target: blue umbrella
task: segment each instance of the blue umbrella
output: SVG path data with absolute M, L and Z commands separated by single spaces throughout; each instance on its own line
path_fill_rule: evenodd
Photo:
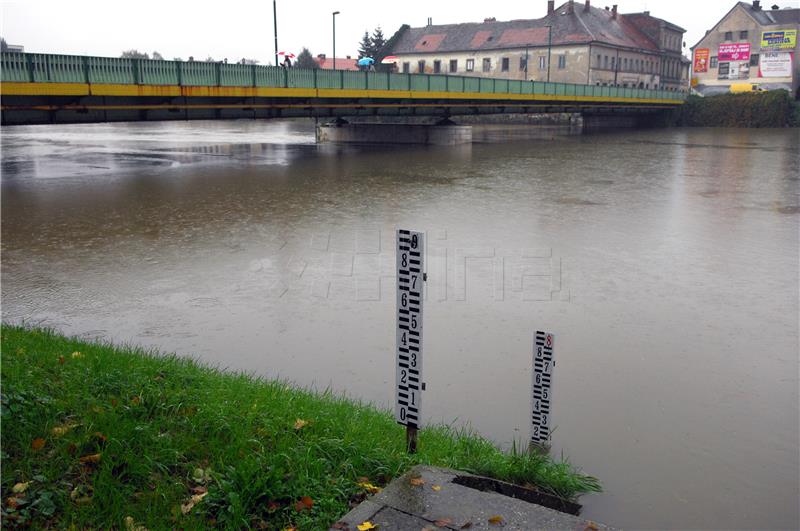
M 375 62 L 373 58 L 369 57 L 364 57 L 360 59 L 359 59 L 357 63 L 358 66 L 367 66 L 371 65 Z

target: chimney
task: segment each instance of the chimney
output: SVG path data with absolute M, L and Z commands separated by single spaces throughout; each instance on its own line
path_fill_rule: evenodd
M 586 0 L 585 3 L 584 11 L 586 12 L 590 11 L 590 0 Z
M 569 0 L 567 8 L 567 13 L 569 14 L 573 14 L 574 12 L 574 0 Z
M 548 9 L 547 13 L 548 15 L 552 15 L 554 13 L 555 9 L 555 0 L 548 0 Z
M 427 26 L 429 26 L 429 27 L 433 25 L 432 22 L 432 17 L 428 17 L 427 22 Z
M 611 9 L 612 15 L 612 19 L 616 20 L 617 18 L 617 10 L 618 6 L 616 4 L 612 6 L 612 11 Z
M 753 9 L 756 11 L 760 11 L 761 9 L 760 0 L 753 0 Z

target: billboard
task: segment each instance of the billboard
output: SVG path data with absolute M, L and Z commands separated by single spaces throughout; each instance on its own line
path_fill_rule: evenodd
M 719 62 L 728 61 L 749 61 L 751 47 L 750 43 L 731 43 L 727 44 L 719 44 L 718 57 Z
M 719 64 L 718 75 L 718 79 L 723 80 L 740 80 L 749 79 L 750 70 L 749 61 L 737 62 L 727 62 Z
M 703 73 L 708 71 L 709 58 L 710 54 L 710 49 L 696 49 L 694 56 L 694 64 L 693 71 L 696 73 Z
M 761 54 L 759 69 L 759 77 L 766 78 L 775 78 L 779 77 L 792 78 L 793 53 L 789 52 L 766 52 Z
M 797 45 L 797 30 L 775 30 L 773 31 L 766 31 L 762 33 L 761 42 L 761 49 L 794 49 Z

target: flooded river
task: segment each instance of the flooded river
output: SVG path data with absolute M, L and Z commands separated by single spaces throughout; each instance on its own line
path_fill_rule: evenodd
M 292 380 L 301 385 L 340 390 L 384 406 L 392 404 L 394 379 L 393 229 L 401 227 L 427 231 L 429 281 L 425 311 L 425 420 L 469 426 L 505 446 L 528 435 L 532 332 L 539 327 L 556 333 L 553 449 L 603 481 L 605 493 L 584 498 L 586 517 L 626 528 L 797 528 L 800 461 L 798 439 L 798 249 L 800 218 L 800 133 L 796 130 L 662 130 L 524 139 L 524 135 L 476 134 L 483 142 L 458 147 L 314 145 L 313 123 L 304 122 L 218 122 L 8 127 L 2 129 L 2 316 L 5 321 L 48 325 L 70 334 L 141 344 L 196 357 L 214 365 Z

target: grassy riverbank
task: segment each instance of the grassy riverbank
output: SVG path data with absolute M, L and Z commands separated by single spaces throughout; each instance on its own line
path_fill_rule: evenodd
M 673 115 L 674 125 L 693 127 L 739 127 L 752 128 L 775 127 L 800 127 L 800 106 L 786 90 L 776 90 L 772 91 L 717 95 L 706 97 L 690 96 L 684 104 Z
M 2 325 L 2 525 L 110 528 L 153 528 L 241 527 L 321 529 L 332 523 L 373 490 L 418 463 L 453 467 L 523 484 L 530 483 L 567 498 L 600 489 L 597 481 L 576 471 L 571 465 L 537 456 L 505 454 L 481 437 L 443 427 L 426 428 L 420 432 L 420 453 L 409 457 L 404 450 L 404 433 L 389 413 L 331 393 L 314 393 L 247 375 L 222 372 L 185 359 L 134 349 L 86 343 L 47 331 Z

